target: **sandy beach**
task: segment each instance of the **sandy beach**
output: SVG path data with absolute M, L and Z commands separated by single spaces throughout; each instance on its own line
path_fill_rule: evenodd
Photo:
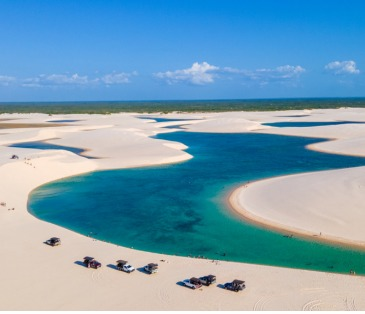
M 304 127 L 277 128 L 261 124 L 265 123 L 297 121 L 305 122 L 326 121 L 348 121 L 365 122 L 365 109 L 343 109 L 270 112 L 243 112 L 148 115 L 134 114 L 84 115 L 2 114 L 0 138 L 0 202 L 7 204 L 0 206 L 0 245 L 1 257 L 0 310 L 365 310 L 364 277 L 249 264 L 198 259 L 143 252 L 95 240 L 55 225 L 37 219 L 27 212 L 28 194 L 38 186 L 57 179 L 98 170 L 113 169 L 182 162 L 193 157 L 185 151 L 185 144 L 150 138 L 158 133 L 174 131 L 160 127 L 183 124 L 175 121 L 156 123 L 152 120 L 138 118 L 144 116 L 188 119 L 182 128 L 189 132 L 210 132 L 237 133 L 252 132 L 332 139 L 314 144 L 307 148 L 329 153 L 365 156 L 365 123 Z M 231 202 L 238 213 L 270 226 L 311 236 L 316 235 L 336 242 L 365 246 L 365 231 L 361 223 L 365 217 L 364 209 L 365 167 L 359 167 L 309 173 L 263 180 L 239 188 L 231 194 Z M 8 145 L 28 141 L 46 141 L 53 144 L 86 149 L 84 155 L 97 158 L 89 159 L 64 150 L 44 150 L 9 147 Z M 111 266 L 119 259 L 126 259 L 138 269 L 151 262 L 159 263 L 160 273 L 151 276 L 139 271 L 129 274 L 117 271 Z M 207 275 L 211 273 L 217 275 L 217 284 L 194 291 L 181 286 L 180 282 L 189 277 Z M 243 292 L 235 293 L 222 289 L 223 284 L 236 278 L 245 280 L 247 288 Z M 79 264 L 86 255 L 93 256 L 103 264 L 102 268 L 95 270 L 88 269 Z M 61 237 L 61 247 L 49 247 L 42 242 L 53 236 Z M 76 120 L 72 123 L 49 121 Z M 16 154 L 20 159 L 9 159 Z

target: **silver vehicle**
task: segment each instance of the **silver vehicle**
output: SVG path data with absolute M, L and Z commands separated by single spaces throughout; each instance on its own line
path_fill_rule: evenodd
M 150 274 L 153 274 L 158 272 L 158 264 L 150 263 L 144 267 L 144 270 Z
M 136 270 L 135 269 L 135 268 L 129 264 L 128 263 L 127 261 L 122 260 L 118 260 L 117 263 L 117 269 L 121 271 L 128 272 L 126 273 L 130 273 Z
M 183 283 L 186 286 L 194 290 L 195 289 L 200 288 L 202 287 L 202 283 L 201 283 L 200 279 L 193 277 L 192 278 L 184 280 Z

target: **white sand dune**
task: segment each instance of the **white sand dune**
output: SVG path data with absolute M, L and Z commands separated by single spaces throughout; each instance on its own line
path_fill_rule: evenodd
M 296 232 L 311 236 L 343 243 L 357 245 L 365 247 L 365 233 L 364 229 L 365 213 L 364 201 L 365 195 L 365 167 L 318 172 L 281 177 L 259 181 L 242 187 L 231 196 L 231 201 L 238 212 L 269 227 L 273 226 L 291 232 Z M 337 192 L 346 194 L 337 196 Z
M 5 114 L 0 116 L 4 123 L 41 123 L 51 120 L 73 119 L 80 120 L 61 127 L 1 130 L 0 139 L 0 202 L 6 202 L 6 206 L 0 206 L 0 310 L 361 310 L 365 310 L 365 278 L 361 277 L 247 264 L 177 257 L 138 251 L 94 240 L 55 225 L 38 220 L 27 212 L 27 196 L 36 186 L 64 177 L 101 169 L 123 168 L 183 161 L 193 157 L 186 153 L 184 144 L 153 139 L 148 136 L 173 130 L 159 128 L 167 124 L 139 119 L 133 114 L 97 115 L 59 115 L 50 117 L 42 114 Z M 365 231 L 361 230 L 365 193 L 360 193 L 365 185 L 363 168 L 354 168 L 280 178 L 259 182 L 236 192 L 238 206 L 249 210 L 251 214 L 268 220 L 271 225 L 276 224 L 313 233 L 321 232 L 335 238 L 358 242 L 364 241 Z M 334 153 L 365 154 L 359 147 L 365 137 L 365 126 L 342 125 L 310 128 L 274 128 L 260 126 L 265 122 L 305 119 L 306 121 L 363 120 L 365 109 L 339 109 L 280 112 L 197 114 L 169 114 L 160 117 L 195 119 L 185 129 L 196 132 L 255 132 L 335 138 L 340 140 L 311 145 L 315 149 L 321 149 Z M 178 283 L 185 278 L 215 273 L 219 284 L 238 278 L 246 281 L 247 289 L 239 293 L 230 292 L 214 286 L 195 291 L 182 287 Z M 47 140 L 55 144 L 87 149 L 86 155 L 101 158 L 92 160 L 63 150 L 43 150 L 5 147 L 13 142 Z M 129 275 L 107 266 L 119 259 L 126 259 L 137 268 L 151 262 L 159 262 L 160 273 L 150 276 L 138 271 Z M 98 271 L 85 268 L 78 264 L 86 254 L 93 256 L 104 264 Z M 62 237 L 63 246 L 52 248 L 42 243 L 51 236 Z M 12 154 L 18 154 L 19 160 L 9 159 Z M 285 197 L 276 196 L 284 189 Z M 308 217 L 306 221 L 300 219 L 301 215 Z M 346 212 L 339 210 L 346 205 Z

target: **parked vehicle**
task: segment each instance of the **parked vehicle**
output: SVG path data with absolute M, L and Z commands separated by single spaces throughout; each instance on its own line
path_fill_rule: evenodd
M 202 288 L 200 287 L 202 287 L 202 283 L 201 283 L 200 279 L 193 277 L 192 278 L 184 280 L 183 283 L 186 286 L 192 289 Z
M 144 267 L 144 270 L 149 273 L 151 274 L 159 272 L 158 271 L 158 264 L 152 263 L 150 263 Z
M 135 268 L 129 264 L 128 263 L 128 262 L 123 260 L 119 260 L 115 263 L 117 263 L 117 266 L 118 270 L 123 271 L 129 273 L 133 272 L 134 270 L 135 272 Z
M 199 278 L 202 284 L 206 286 L 208 286 L 216 282 L 216 276 L 212 275 L 207 275 L 209 276 L 204 276 Z
M 56 246 L 61 245 L 61 241 L 60 238 L 54 237 L 51 238 L 46 241 L 46 245 L 47 244 L 51 246 Z
M 229 283 L 226 283 L 224 286 L 225 289 L 237 292 L 241 290 L 245 289 L 245 281 L 237 280 L 237 279 Z
M 83 263 L 84 263 L 86 267 L 90 268 L 94 268 L 96 269 L 100 267 L 101 267 L 101 263 L 97 261 L 92 257 L 89 257 L 88 256 L 84 257 L 84 259 Z

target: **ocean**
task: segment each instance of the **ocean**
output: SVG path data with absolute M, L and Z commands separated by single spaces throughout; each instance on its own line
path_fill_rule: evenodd
M 182 100 L 160 101 L 98 101 L 42 102 L 17 102 L 10 103 L 0 102 L 0 113 L 29 113 L 33 112 L 51 114 L 75 114 L 79 113 L 98 114 L 107 114 L 121 112 L 149 113 L 158 112 L 164 113 L 173 112 L 211 112 L 234 111 L 267 111 L 290 110 L 315 109 L 323 109 L 347 107 L 358 107 L 365 108 L 365 98 L 295 98 L 293 99 L 257 99 L 235 100 Z

